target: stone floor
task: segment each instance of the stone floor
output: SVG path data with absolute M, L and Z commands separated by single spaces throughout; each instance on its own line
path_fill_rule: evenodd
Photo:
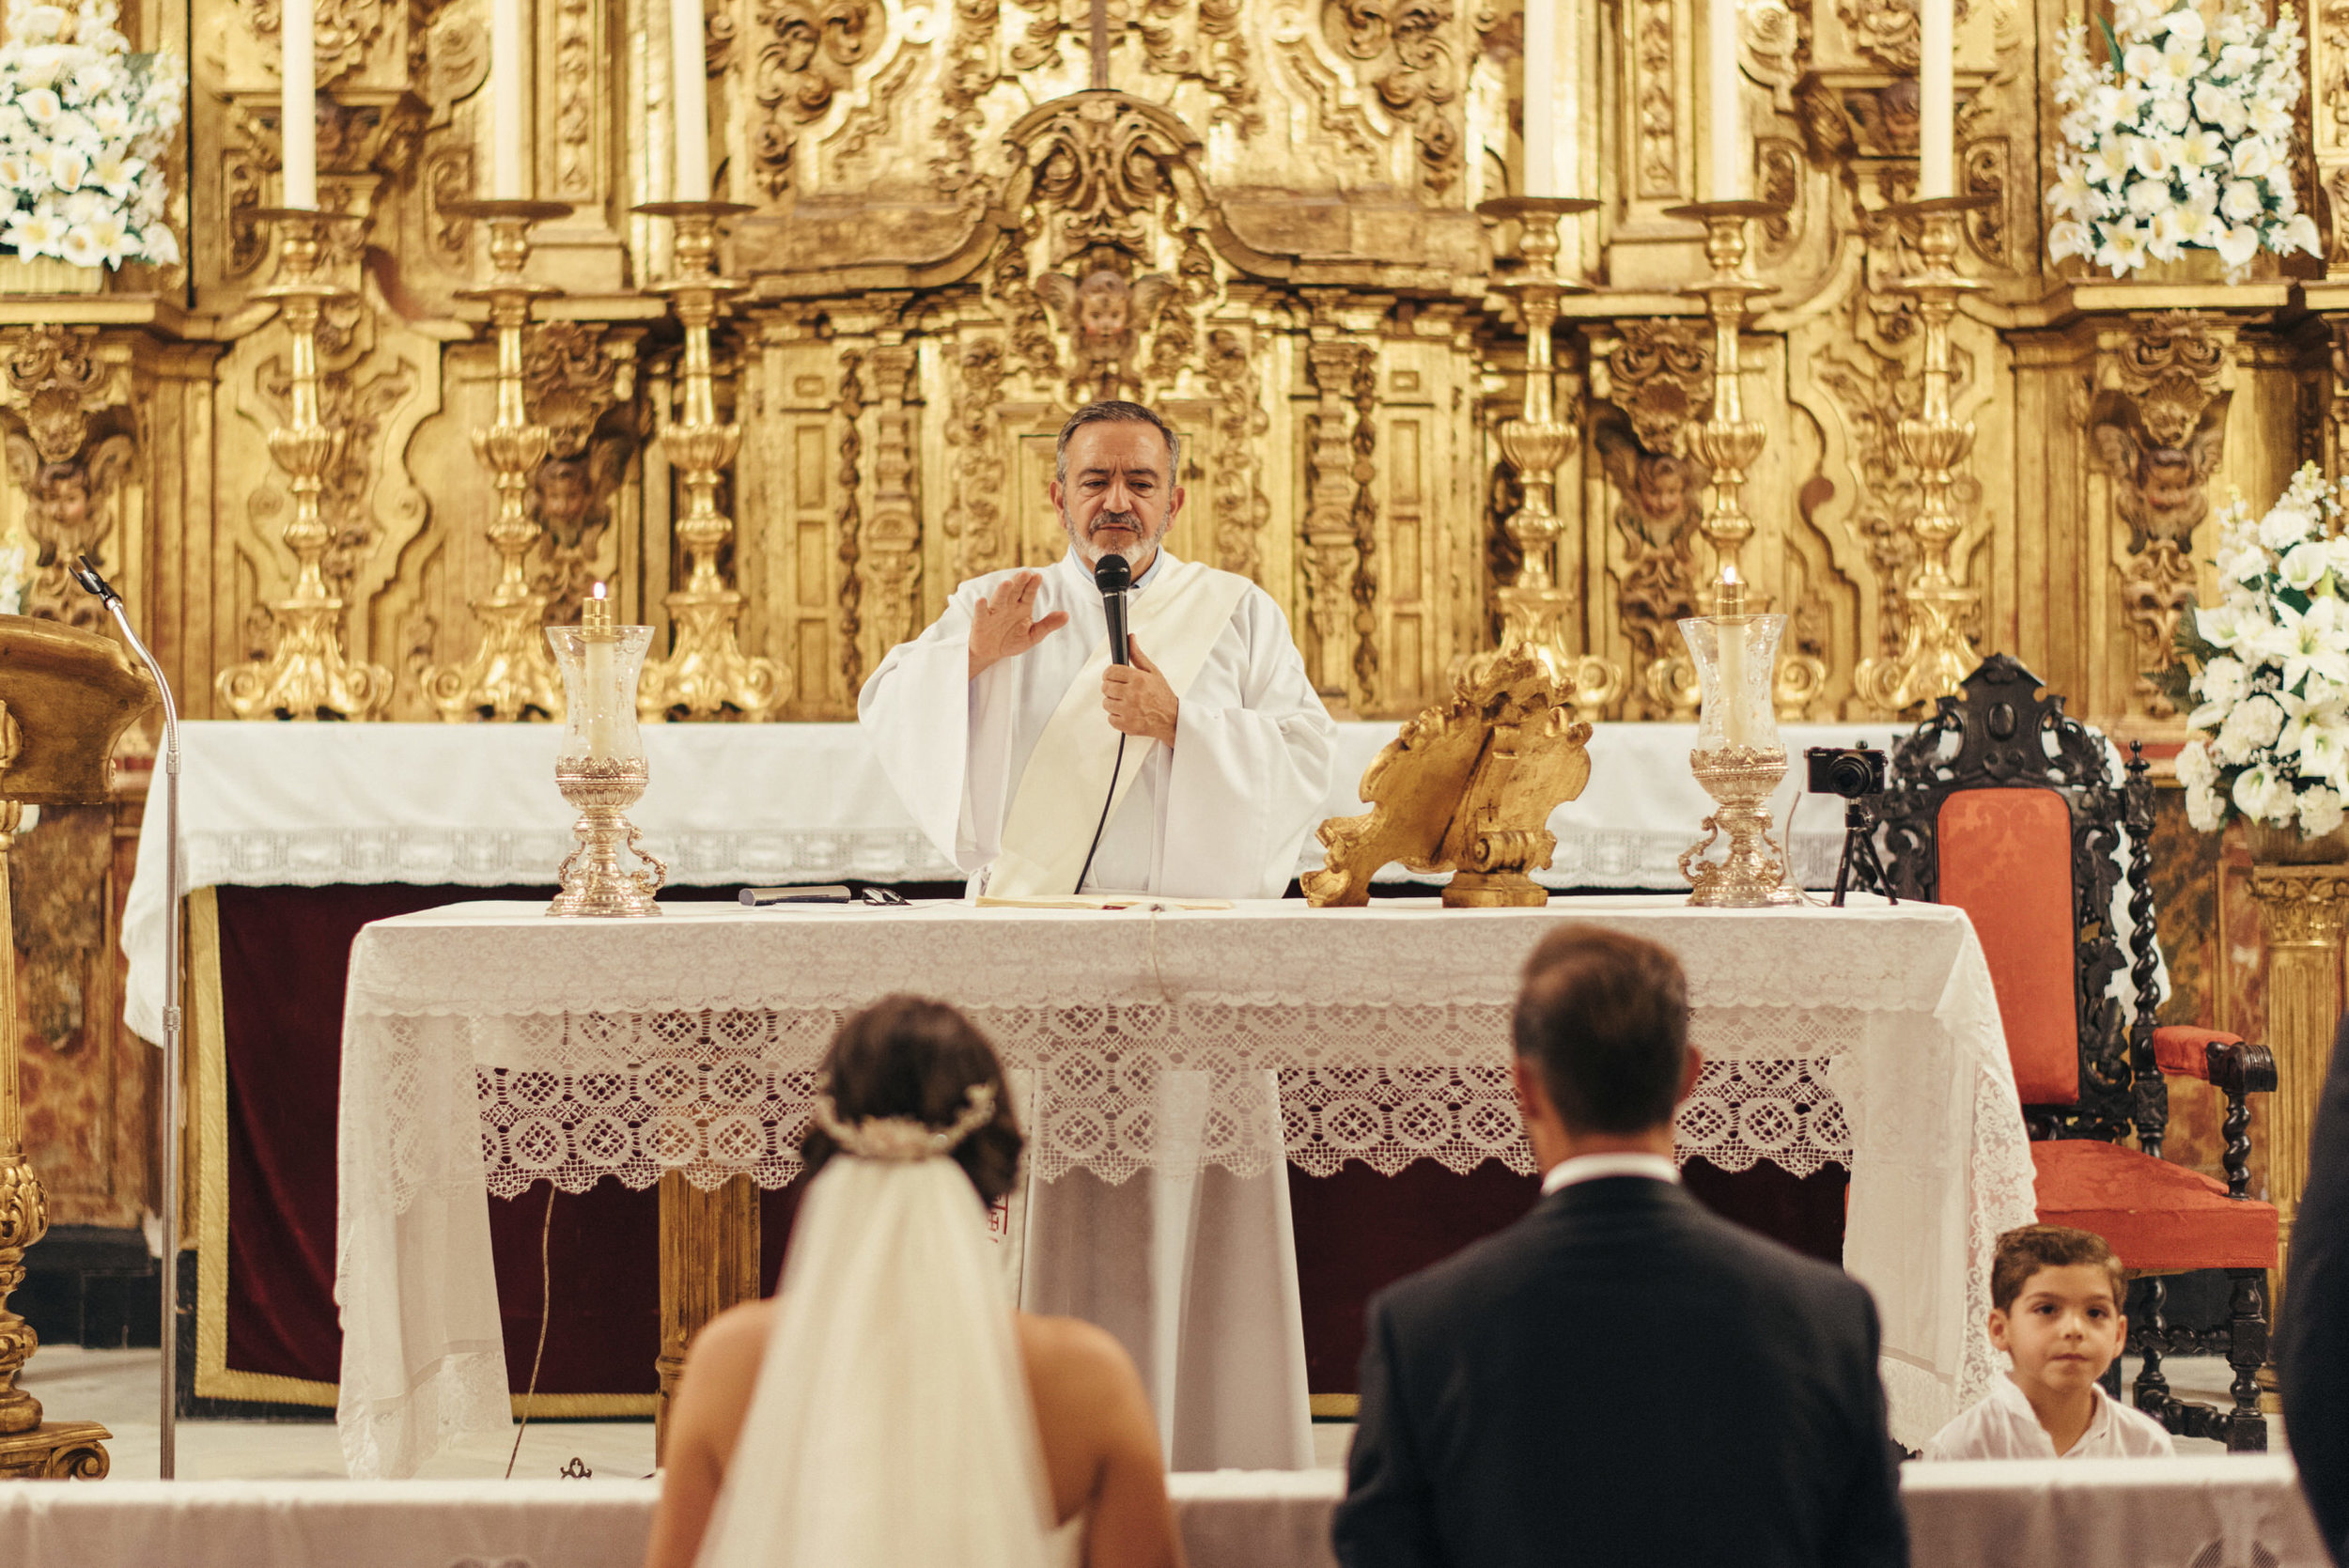
M 110 1429 L 113 1477 L 151 1480 L 158 1474 L 160 1354 L 153 1350 L 92 1350 L 69 1345 L 42 1347 L 20 1381 L 42 1401 L 49 1420 L 100 1421 Z M 280 1422 L 183 1421 L 177 1427 L 179 1476 L 190 1479 L 335 1479 L 345 1474 L 331 1420 Z M 533 1421 L 522 1434 L 513 1475 L 550 1480 L 576 1460 L 598 1478 L 633 1479 L 647 1476 L 654 1466 L 650 1421 Z M 437 1458 L 423 1473 L 437 1478 L 494 1478 L 506 1473 L 513 1439 L 470 1441 Z M 2226 1405 L 2230 1368 L 2217 1358 L 2190 1358 L 2166 1362 L 2173 1391 L 2189 1399 Z M 1331 1467 L 1343 1466 L 1353 1430 L 1351 1423 L 1321 1422 L 1315 1429 L 1317 1463 Z M 2222 1452 L 2219 1443 L 2180 1438 L 2180 1452 Z M 2281 1421 L 2271 1417 L 2272 1447 L 2281 1448 Z M 2124 1364 L 2124 1378 L 2135 1375 L 2134 1360 Z

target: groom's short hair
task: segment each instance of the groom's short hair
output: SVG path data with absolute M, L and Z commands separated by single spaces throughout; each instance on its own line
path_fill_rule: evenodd
M 1686 978 L 1674 955 L 1656 943 L 1598 926 L 1576 924 L 1552 932 L 1527 961 L 1512 1023 L 1516 1052 L 1534 1064 L 1561 1119 L 1570 1133 L 1618 1135 L 1648 1131 L 1672 1120 L 1686 1068 L 1688 1011 Z

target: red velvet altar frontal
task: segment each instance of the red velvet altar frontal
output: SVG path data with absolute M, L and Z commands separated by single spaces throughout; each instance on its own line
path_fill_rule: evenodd
M 441 905 L 487 898 L 550 898 L 552 890 L 388 886 L 217 890 L 227 1093 L 229 1225 L 226 1367 L 332 1384 L 338 1378 L 340 1334 L 333 1296 L 336 1208 L 335 1144 L 341 1015 L 351 940 L 365 923 Z M 535 1188 L 517 1199 L 490 1201 L 490 1227 L 510 1376 L 518 1392 L 526 1387 L 540 1328 L 540 1232 L 553 1204 L 547 1257 L 552 1301 L 537 1389 L 546 1394 L 648 1394 L 656 1390 L 658 1196 L 607 1181 L 580 1195 Z M 1489 1163 L 1464 1176 L 1424 1160 L 1388 1179 L 1356 1164 L 1325 1180 L 1289 1171 L 1311 1388 L 1315 1394 L 1354 1391 L 1365 1305 L 1373 1292 L 1518 1219 L 1539 1196 L 1533 1180 Z M 1828 1262 L 1841 1259 L 1845 1173 L 1835 1167 L 1800 1179 L 1766 1164 L 1732 1175 L 1694 1161 L 1686 1172 L 1691 1190 L 1720 1211 Z M 799 1190 L 762 1193 L 762 1279 L 775 1280 Z M 725 898 L 732 889 L 675 889 L 664 898 Z

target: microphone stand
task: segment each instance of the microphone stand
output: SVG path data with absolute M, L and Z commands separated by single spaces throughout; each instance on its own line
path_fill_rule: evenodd
M 128 643 L 155 680 L 163 708 L 164 826 L 166 857 L 165 978 L 161 1108 L 162 1230 L 160 1343 L 162 1366 L 159 1477 L 165 1481 L 176 1479 L 176 1401 L 178 1332 L 177 1288 L 180 1214 L 179 1102 L 183 1057 L 182 962 L 180 931 L 181 873 L 179 817 L 180 762 L 178 712 L 171 686 L 159 661 L 132 627 L 119 594 L 99 573 L 92 558 L 86 554 L 70 569 L 79 585 L 100 598 Z

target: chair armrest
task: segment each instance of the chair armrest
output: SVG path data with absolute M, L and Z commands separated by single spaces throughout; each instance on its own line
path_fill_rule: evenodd
M 2164 1076 L 2193 1078 L 2218 1085 L 2221 1071 L 2230 1074 L 2238 1084 L 2237 1093 L 2273 1092 L 2276 1083 L 2273 1059 L 2266 1048 L 2248 1045 L 2240 1036 L 2221 1031 L 2173 1025 L 2155 1029 L 2153 1046 L 2155 1063 Z
M 2232 1102 L 2254 1093 L 2274 1093 L 2279 1084 L 2278 1068 L 2271 1048 L 2229 1036 L 2209 1041 L 2205 1048 L 2205 1078 Z

